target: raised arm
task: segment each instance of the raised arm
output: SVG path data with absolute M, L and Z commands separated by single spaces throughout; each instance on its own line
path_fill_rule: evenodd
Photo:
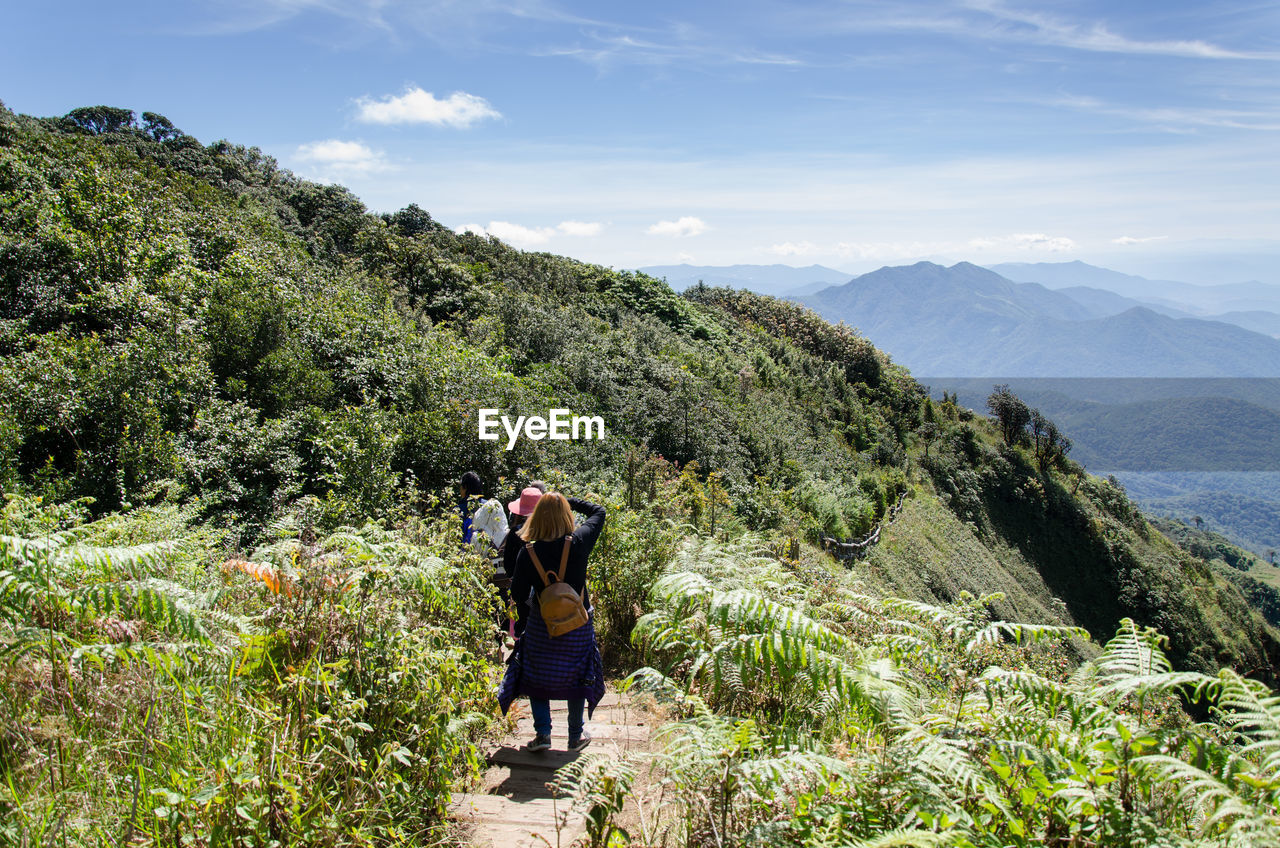
M 606 519 L 606 510 L 603 506 L 577 498 L 569 498 L 568 502 L 572 510 L 586 516 L 583 522 L 574 532 L 574 537 L 588 552 L 592 549 L 602 530 Z

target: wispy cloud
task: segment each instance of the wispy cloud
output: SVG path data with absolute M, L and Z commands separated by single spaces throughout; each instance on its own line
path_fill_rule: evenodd
M 673 221 L 664 220 L 647 227 L 648 234 L 682 238 L 697 236 L 706 231 L 708 227 L 706 223 L 698 217 L 686 216 Z
M 557 225 L 557 229 L 566 236 L 587 237 L 596 236 L 603 230 L 603 224 L 596 222 L 564 221 Z
M 389 166 L 381 152 L 374 150 L 360 142 L 329 139 L 300 145 L 295 152 L 295 156 L 299 161 L 331 171 L 349 174 L 364 174 L 387 170 Z
M 215 17 L 196 27 L 195 33 L 205 35 L 232 35 L 267 29 L 311 13 L 317 13 L 335 18 L 364 30 L 379 30 L 390 33 L 392 28 L 384 17 L 387 0 L 262 0 L 206 0 L 202 5 L 208 7 Z
M 841 21 L 830 21 L 831 27 L 852 31 L 883 31 L 930 32 L 966 39 L 1049 46 L 1089 52 L 1176 57 L 1194 59 L 1280 61 L 1280 52 L 1236 49 L 1200 39 L 1151 39 L 1122 34 L 1101 20 L 1079 21 L 1043 12 L 1021 9 L 993 0 L 960 0 L 956 3 L 939 3 L 911 14 L 904 14 L 894 7 L 871 2 L 858 6 L 856 15 L 846 14 Z
M 999 249 L 1012 249 L 1043 252 L 1062 252 L 1074 250 L 1077 244 L 1070 238 L 1059 236 L 1052 236 L 1042 233 L 1023 233 L 991 238 L 977 238 L 970 241 L 969 246 L 976 250 Z
M 1102 22 L 1076 23 L 1039 12 L 1016 9 L 991 0 L 968 0 L 967 7 L 995 18 L 1002 25 L 990 31 L 993 36 L 1013 40 L 1025 40 L 1037 43 L 1094 52 L 1156 55 L 1208 59 L 1245 59 L 1275 61 L 1280 59 L 1280 53 L 1236 50 L 1201 40 L 1171 40 L 1134 38 L 1114 32 Z
M 1110 243 L 1127 246 L 1165 240 L 1168 236 L 1159 236 L 1141 237 L 1123 236 L 1112 239 Z
M 530 52 L 535 56 L 572 58 L 585 62 L 603 71 L 621 65 L 664 66 L 671 65 L 704 67 L 715 66 L 754 66 L 799 67 L 809 63 L 797 56 L 724 41 L 723 33 L 710 34 L 688 24 L 679 24 L 663 32 L 644 31 L 615 26 L 605 29 L 591 29 L 580 32 L 576 43 L 534 49 Z
M 553 228 L 531 228 L 505 221 L 492 221 L 486 226 L 475 224 L 467 224 L 455 229 L 459 234 L 469 232 L 479 235 L 492 236 L 517 247 L 526 248 L 545 245 L 556 232 Z
M 1061 106 L 1090 113 L 1117 117 L 1153 125 L 1171 132 L 1186 132 L 1198 127 L 1210 127 L 1274 132 L 1280 130 L 1280 114 L 1260 110 L 1216 109 L 1189 107 L 1145 107 L 1108 103 L 1097 98 L 1086 96 L 1065 95 L 1044 101 L 1046 105 Z
M 500 113 L 483 98 L 464 92 L 456 92 L 443 99 L 436 98 L 434 94 L 414 85 L 399 96 L 389 95 L 377 100 L 369 97 L 360 98 L 356 103 L 358 110 L 357 119 L 363 122 L 387 125 L 395 124 L 422 123 L 459 128 L 468 128 L 481 120 L 501 118 Z
M 556 4 L 539 0 L 472 0 L 463 4 L 452 0 L 203 0 L 218 16 L 203 28 L 203 33 L 212 35 L 241 33 L 264 29 L 311 14 L 328 16 L 366 30 L 382 32 L 396 39 L 407 29 L 438 40 L 447 40 L 461 32 L 505 18 L 520 22 L 537 22 L 576 26 L 601 26 L 600 21 L 567 12 Z

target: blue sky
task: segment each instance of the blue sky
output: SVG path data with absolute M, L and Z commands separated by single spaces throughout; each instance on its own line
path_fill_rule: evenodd
M 824 264 L 855 271 L 927 258 L 943 261 L 1091 261 L 1137 272 L 1226 254 L 1246 257 L 1280 280 L 1280 6 L 1274 3 L 860 2 L 611 3 L 286 0 L 91 3 L 46 1 L 8 6 L 6 49 L 0 56 L 0 98 L 15 111 L 48 116 L 98 102 L 157 112 L 206 143 L 221 137 L 260 147 L 305 177 L 343 183 L 379 212 L 417 202 L 448 226 L 483 228 L 515 244 L 621 267 L 678 262 Z

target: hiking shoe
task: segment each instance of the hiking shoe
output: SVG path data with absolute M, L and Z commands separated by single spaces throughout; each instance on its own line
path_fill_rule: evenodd
M 551 739 L 548 735 L 537 734 L 530 742 L 525 745 L 525 750 L 531 752 L 539 752 L 547 750 L 551 747 Z
M 579 752 L 585 749 L 592 742 L 592 737 L 588 732 L 584 730 L 579 738 L 570 740 L 567 748 L 571 751 Z

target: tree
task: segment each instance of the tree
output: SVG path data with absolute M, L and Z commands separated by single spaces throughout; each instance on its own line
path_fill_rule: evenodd
M 154 141 L 161 143 L 183 136 L 182 131 L 176 128 L 169 119 L 157 113 L 147 111 L 142 113 L 143 128 L 146 133 Z
M 384 214 L 384 220 L 398 231 L 401 236 L 410 237 L 437 231 L 447 231 L 447 228 L 435 221 L 430 214 L 413 202 L 408 206 L 392 214 Z
M 1195 515 L 1192 520 L 1198 530 L 1202 529 L 1203 521 L 1202 516 Z
M 1036 408 L 1030 411 L 1030 424 L 1033 450 L 1041 473 L 1047 472 L 1052 465 L 1061 461 L 1070 450 L 1072 445 L 1071 440 L 1061 433 L 1053 422 L 1048 419 Z
M 122 132 L 134 129 L 134 111 L 122 108 L 100 105 L 74 109 L 65 116 L 74 125 L 85 131 L 96 135 Z
M 993 392 L 987 399 L 987 407 L 996 420 L 1006 444 L 1017 445 L 1026 442 L 1025 428 L 1031 423 L 1032 415 L 1030 408 L 1012 392 L 1007 384 L 995 386 Z
M 940 436 L 940 428 L 938 424 L 932 421 L 926 421 L 918 430 L 919 437 L 925 448 L 924 454 L 926 459 L 929 458 L 929 453 L 930 445 Z

